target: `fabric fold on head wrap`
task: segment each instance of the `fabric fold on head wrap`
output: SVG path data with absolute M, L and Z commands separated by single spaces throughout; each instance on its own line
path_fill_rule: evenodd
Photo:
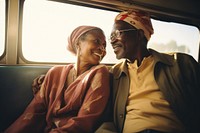
M 137 10 L 131 10 L 127 11 L 124 11 L 119 14 L 116 16 L 115 21 L 121 20 L 126 22 L 133 26 L 137 29 L 142 29 L 144 32 L 145 38 L 146 36 L 147 40 L 149 40 L 154 31 L 153 28 L 150 18 L 149 14 L 145 12 Z
M 94 26 L 90 26 L 82 25 L 84 26 L 79 26 L 73 30 L 71 34 L 68 38 L 68 42 L 67 49 L 71 52 L 76 55 L 77 51 L 76 49 L 76 45 L 78 41 L 78 40 L 82 35 L 91 30 L 96 29 L 101 29 L 99 28 Z

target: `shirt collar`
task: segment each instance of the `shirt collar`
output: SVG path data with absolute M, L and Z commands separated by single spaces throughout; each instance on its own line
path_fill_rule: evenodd
M 166 54 L 160 53 L 152 49 L 149 49 L 149 51 L 152 55 L 155 61 L 155 64 L 159 63 L 159 62 L 169 66 L 172 66 L 174 63 L 176 59 L 176 53 L 168 54 Z M 128 70 L 127 63 L 128 61 L 126 60 L 124 60 L 119 63 L 115 65 L 111 68 L 111 72 L 113 73 L 115 79 L 117 79 L 123 74 L 128 75 Z

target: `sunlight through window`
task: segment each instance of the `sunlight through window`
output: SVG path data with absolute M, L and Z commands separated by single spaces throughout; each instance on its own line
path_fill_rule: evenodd
M 24 4 L 22 32 L 22 49 L 23 55 L 26 59 L 30 61 L 43 62 L 51 62 L 68 63 L 75 62 L 75 57 L 71 53 L 67 51 L 66 47 L 67 43 L 67 39 L 72 30 L 78 26 L 83 25 L 92 25 L 97 26 L 103 29 L 105 33 L 108 40 L 111 31 L 115 16 L 119 13 L 115 12 L 91 8 L 64 3 L 42 0 L 26 0 Z M 149 48 L 154 48 L 159 51 L 164 52 L 168 51 L 170 52 L 177 51 L 186 53 L 191 54 L 197 61 L 198 57 L 199 32 L 197 28 L 190 26 L 173 23 L 161 22 L 152 19 L 154 28 L 154 34 L 151 38 L 148 44 Z M 108 41 L 106 47 L 107 53 L 102 62 L 103 63 L 116 63 L 117 60 L 111 46 Z

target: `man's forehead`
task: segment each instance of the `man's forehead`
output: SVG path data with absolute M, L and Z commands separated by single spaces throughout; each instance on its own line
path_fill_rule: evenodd
M 130 28 L 137 29 L 135 27 L 126 22 L 119 20 L 117 22 L 116 20 L 113 27 L 117 28 L 121 27 L 119 28 L 128 29 L 126 28 L 132 29 Z

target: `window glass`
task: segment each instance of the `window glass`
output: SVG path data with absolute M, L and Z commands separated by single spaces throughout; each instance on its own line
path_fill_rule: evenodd
M 5 0 L 0 0 L 0 55 L 1 57 L 3 53 L 5 48 Z
M 118 13 L 116 12 L 108 11 L 97 9 L 79 6 L 69 4 L 50 1 L 42 0 L 26 0 L 24 4 L 24 9 L 22 31 L 22 51 L 24 58 L 30 61 L 43 62 L 68 63 L 75 62 L 75 57 L 71 53 L 67 51 L 66 47 L 67 43 L 67 39 L 73 29 L 80 25 L 92 25 L 97 26 L 103 29 L 105 33 L 108 41 L 108 39 L 111 31 L 114 18 Z M 198 57 L 198 53 L 199 33 L 197 28 L 192 27 L 173 23 L 169 23 L 153 20 L 153 25 L 155 30 L 154 34 L 149 42 L 149 47 L 158 49 L 160 51 L 179 51 L 188 53 L 194 56 L 196 60 Z M 107 41 L 107 48 L 106 46 L 107 54 L 101 63 L 116 63 L 117 60 L 110 44 Z
M 75 62 L 75 56 L 68 52 L 66 48 L 68 36 L 70 35 L 71 31 L 75 29 L 77 26 L 84 25 L 92 25 L 97 26 L 103 29 L 107 37 L 108 37 L 112 28 L 111 26 L 113 21 L 113 17 L 118 13 L 114 12 L 111 12 L 97 9 L 78 6 L 73 5 L 69 4 L 56 2 L 41 0 L 26 0 L 24 6 L 22 40 L 22 46 L 23 54 L 25 58 L 31 61 L 52 62 Z M 113 56 L 111 52 L 107 52 L 107 54 L 103 62 L 112 62 L 115 60 L 115 56 Z M 111 50 L 111 45 L 107 44 L 106 50 L 109 51 Z
M 148 47 L 151 48 L 155 49 L 161 52 L 179 52 L 186 53 L 191 55 L 197 60 L 198 60 L 199 44 L 200 39 L 199 32 L 198 28 L 197 28 L 193 26 L 186 25 L 174 23 L 164 22 L 152 20 L 152 22 L 154 29 L 154 33 L 148 43 Z

